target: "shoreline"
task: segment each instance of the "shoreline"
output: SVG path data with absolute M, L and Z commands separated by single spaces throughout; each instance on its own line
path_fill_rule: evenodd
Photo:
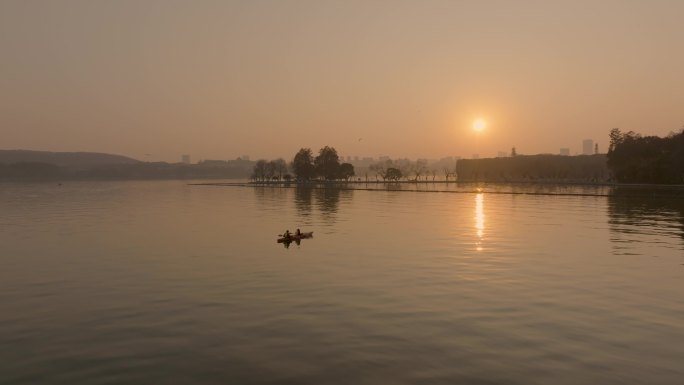
M 491 185 L 495 186 L 518 185 L 524 186 L 539 185 L 553 186 L 602 187 L 649 188 L 675 190 L 684 190 L 684 184 L 639 184 L 607 182 L 553 181 L 450 181 L 439 180 L 435 181 L 398 181 L 394 182 L 380 181 L 334 181 L 330 182 L 322 181 L 296 182 L 275 181 L 257 182 L 250 181 L 244 182 L 222 182 L 188 183 L 191 185 L 237 186 L 266 187 L 270 186 L 277 187 L 315 187 L 319 188 L 352 186 L 361 185 L 384 185 L 388 186 L 397 185 L 478 185 Z
M 403 181 L 399 183 L 389 183 L 380 181 L 358 182 L 335 182 L 331 183 L 311 182 L 304 183 L 268 182 L 263 183 L 258 182 L 194 183 L 187 184 L 194 186 L 224 187 L 281 188 L 296 189 L 301 187 L 318 190 L 333 189 L 351 191 L 382 191 L 427 193 L 472 194 L 519 195 L 542 196 L 603 197 L 614 197 L 623 196 L 632 197 L 671 198 L 684 199 L 684 185 L 652 185 L 638 184 L 592 183 L 526 182 L 474 182 L 418 181 Z M 556 187 L 561 188 L 591 188 L 595 191 L 580 191 L 574 192 L 554 191 L 516 190 L 516 187 L 523 188 L 530 188 L 535 186 L 546 188 Z M 426 189 L 427 185 L 435 185 L 461 187 L 460 189 Z M 415 186 L 415 188 L 405 189 L 401 185 L 408 185 Z M 511 187 L 507 190 L 496 190 L 502 187 Z

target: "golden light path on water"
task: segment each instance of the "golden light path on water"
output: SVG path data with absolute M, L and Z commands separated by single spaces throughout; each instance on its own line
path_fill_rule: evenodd
M 484 232 L 484 218 L 485 220 L 484 211 L 484 193 L 477 193 L 475 199 L 475 225 L 477 232 L 476 251 L 482 251 L 482 243 Z

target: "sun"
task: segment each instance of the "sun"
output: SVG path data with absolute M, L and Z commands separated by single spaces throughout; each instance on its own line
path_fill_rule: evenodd
M 487 126 L 487 122 L 483 119 L 479 118 L 475 120 L 474 120 L 472 124 L 473 131 L 480 132 L 484 131 Z

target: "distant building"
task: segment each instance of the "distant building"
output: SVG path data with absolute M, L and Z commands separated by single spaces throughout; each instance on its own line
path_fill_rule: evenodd
M 243 155 L 239 158 L 242 160 L 249 161 L 250 159 L 249 155 Z
M 347 162 L 351 162 L 352 161 L 352 157 L 351 156 L 347 156 Z
M 191 162 L 191 160 L 190 155 L 189 155 L 186 154 L 181 156 L 181 163 L 188 164 L 192 163 Z
M 390 159 L 389 156 L 380 156 L 379 159 L 379 161 L 384 162 L 384 161 L 388 161 Z
M 503 151 L 498 151 L 497 156 L 499 158 L 503 158 L 508 156 L 507 152 Z
M 585 155 L 592 155 L 594 152 L 594 144 L 592 139 L 587 139 L 582 141 L 583 145 L 582 147 L 583 149 L 582 154 Z
M 565 156 L 569 156 L 570 154 L 570 149 L 568 148 L 560 148 L 560 155 Z
M 473 154 L 472 157 L 472 159 L 479 159 L 479 154 Z
M 354 156 L 354 161 L 357 162 L 359 161 L 359 156 Z

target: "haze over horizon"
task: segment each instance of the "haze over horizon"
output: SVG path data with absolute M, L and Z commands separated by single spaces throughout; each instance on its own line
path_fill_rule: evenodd
M 520 154 L 555 153 L 563 146 L 579 153 L 582 139 L 593 139 L 605 152 L 610 128 L 662 136 L 682 128 L 684 105 L 684 30 L 681 23 L 684 1 L 465 2 L 443 1 L 252 2 L 116 1 L 108 2 L 75 1 L 48 2 L 11 0 L 0 2 L 0 149 L 107 152 L 144 160 L 178 161 L 183 153 L 195 159 L 228 159 L 247 154 L 253 158 L 291 158 L 300 147 L 334 146 L 341 155 L 437 158 L 445 156 L 493 156 L 514 146 Z M 472 128 L 478 118 L 487 123 L 480 133 Z

